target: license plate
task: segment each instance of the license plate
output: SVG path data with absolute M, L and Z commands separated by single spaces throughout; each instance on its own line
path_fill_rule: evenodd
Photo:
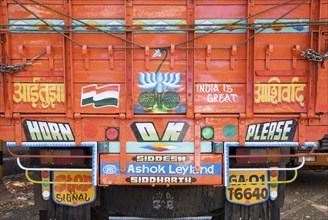
M 261 182 L 265 182 L 268 181 L 268 176 L 267 171 L 230 171 L 229 176 L 230 186 L 226 187 L 226 199 L 232 203 L 247 205 L 251 205 L 264 202 L 268 200 L 269 194 L 269 185 Z

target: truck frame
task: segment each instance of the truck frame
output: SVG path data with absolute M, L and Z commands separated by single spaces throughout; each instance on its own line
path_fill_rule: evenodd
M 40 211 L 40 219 L 121 219 L 127 217 L 164 218 L 227 219 L 280 219 L 280 208 L 284 205 L 285 185 L 295 180 L 299 169 L 306 166 L 327 168 L 328 148 L 328 0 L 157 0 L 5 0 L 1 2 L 0 87 L 0 140 L 5 141 L 7 150 L 17 161 L 18 166 L 24 170 L 26 178 L 35 185 L 35 204 Z M 16 148 L 28 148 L 30 153 L 22 155 L 16 152 Z M 30 158 L 27 163 L 22 158 Z

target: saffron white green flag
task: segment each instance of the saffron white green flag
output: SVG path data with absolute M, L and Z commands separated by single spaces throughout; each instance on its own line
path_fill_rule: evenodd
M 120 85 L 118 84 L 112 84 L 103 86 L 99 86 L 95 84 L 93 84 L 88 86 L 82 87 L 81 98 L 81 106 L 93 105 L 94 108 L 100 108 L 108 106 L 118 107 L 119 105 L 119 95 Z

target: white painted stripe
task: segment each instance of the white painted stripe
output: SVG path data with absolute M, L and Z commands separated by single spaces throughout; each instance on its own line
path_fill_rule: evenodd
M 108 91 L 97 94 L 96 91 L 91 91 L 93 92 L 82 93 L 81 98 L 82 96 L 82 100 L 83 99 L 94 97 L 93 99 L 96 101 L 101 100 L 107 98 L 117 98 L 117 100 L 119 96 L 119 92 L 115 91 Z

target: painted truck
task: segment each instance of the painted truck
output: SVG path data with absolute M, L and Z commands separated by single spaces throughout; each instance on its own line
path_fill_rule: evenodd
M 35 184 L 35 205 L 39 207 L 41 219 L 107 219 L 111 216 L 128 216 L 154 218 L 178 218 L 207 216 L 219 219 L 280 219 L 280 209 L 284 204 L 285 185 L 295 180 L 298 170 L 310 161 L 312 166 L 327 166 L 328 104 L 328 0 L 322 0 L 156 0 L 69 0 L 5 0 L 1 2 L 0 138 L 6 142 L 6 148 L 25 172 L 27 179 Z M 16 148 L 27 148 L 30 152 L 23 155 L 16 152 Z M 293 174 L 291 178 L 286 178 L 286 171 Z M 29 158 L 29 163 L 22 162 L 24 158 Z

